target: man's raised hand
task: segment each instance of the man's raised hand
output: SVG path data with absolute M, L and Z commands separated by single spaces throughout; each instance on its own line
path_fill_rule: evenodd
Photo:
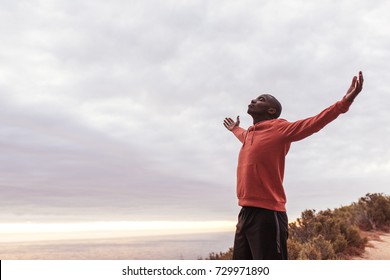
M 232 121 L 234 120 L 230 118 L 225 118 L 224 123 L 223 123 L 226 128 L 231 131 L 232 131 L 234 127 L 239 126 L 240 122 L 239 116 L 238 115 L 236 121 Z
M 358 77 L 356 76 L 353 77 L 351 86 L 350 87 L 347 92 L 346 97 L 347 100 L 351 102 L 352 102 L 361 91 L 363 86 L 363 82 L 364 82 L 362 71 L 360 71 Z

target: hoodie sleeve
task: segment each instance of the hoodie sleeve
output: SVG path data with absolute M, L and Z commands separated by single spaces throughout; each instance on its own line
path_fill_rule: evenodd
M 232 129 L 232 133 L 236 136 L 241 143 L 244 143 L 245 137 L 246 132 L 248 131 L 238 126 L 237 126 Z
M 337 118 L 341 114 L 347 112 L 352 102 L 348 101 L 345 97 L 343 99 L 337 102 L 331 106 L 327 108 L 317 115 L 306 119 L 293 122 L 287 122 L 282 126 L 280 128 L 280 132 L 292 142 L 301 140 L 319 131 L 328 124 Z

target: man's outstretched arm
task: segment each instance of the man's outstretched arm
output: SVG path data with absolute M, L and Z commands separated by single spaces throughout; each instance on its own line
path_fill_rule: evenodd
M 347 112 L 351 104 L 358 94 L 362 91 L 363 83 L 363 75 L 361 71 L 360 71 L 358 76 L 353 77 L 351 86 L 350 86 L 342 100 L 339 101 L 324 110 L 320 113 L 312 117 L 294 122 L 286 124 L 281 130 L 284 135 L 292 141 L 298 141 L 303 139 L 319 131 L 329 123 L 336 119 L 340 114 Z
M 362 71 L 360 71 L 358 75 L 359 76 L 354 76 L 352 80 L 352 83 L 345 96 L 345 97 L 348 101 L 353 102 L 357 95 L 362 91 L 364 79 L 363 76 Z

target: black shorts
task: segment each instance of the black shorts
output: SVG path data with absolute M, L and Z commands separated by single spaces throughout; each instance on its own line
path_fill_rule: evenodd
M 288 219 L 286 212 L 281 212 L 260 208 L 243 206 L 239 214 L 234 243 L 233 254 L 233 259 L 238 260 L 286 260 L 287 258 Z

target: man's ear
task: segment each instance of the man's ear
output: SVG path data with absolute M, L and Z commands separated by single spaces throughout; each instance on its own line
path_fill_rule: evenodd
M 272 115 L 276 114 L 276 109 L 274 108 L 270 108 L 267 110 L 268 114 Z

